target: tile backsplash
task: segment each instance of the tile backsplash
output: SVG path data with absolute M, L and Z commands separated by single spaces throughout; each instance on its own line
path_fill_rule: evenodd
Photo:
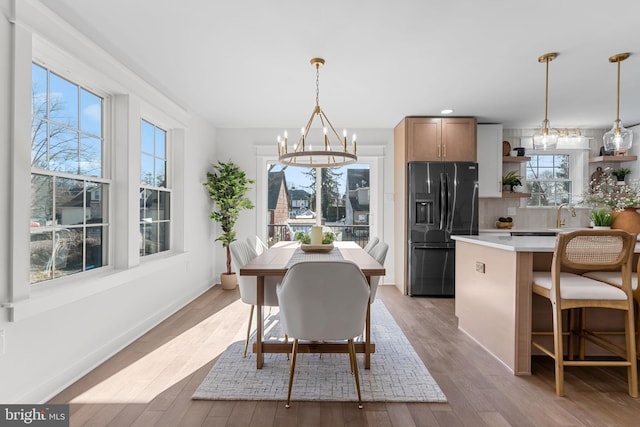
M 514 228 L 524 229 L 555 228 L 558 210 L 554 207 L 544 208 L 535 208 L 533 207 L 521 208 L 519 199 L 505 199 L 481 198 L 479 201 L 479 229 L 496 229 L 495 223 L 499 217 L 512 216 L 514 223 Z M 583 207 L 575 207 L 576 217 L 572 217 L 568 209 L 562 208 L 561 217 L 565 222 L 565 227 L 586 227 L 590 225 L 590 209 Z M 515 209 L 515 214 L 509 215 L 509 208 Z

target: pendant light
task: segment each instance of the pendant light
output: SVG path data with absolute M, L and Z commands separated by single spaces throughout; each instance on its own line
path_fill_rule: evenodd
M 608 62 L 617 63 L 617 97 L 616 118 L 613 126 L 611 130 L 604 134 L 603 139 L 605 151 L 613 151 L 617 154 L 626 154 L 626 151 L 632 146 L 633 136 L 633 132 L 630 131 L 622 126 L 619 116 L 620 104 L 620 63 L 628 58 L 631 55 L 628 53 L 622 53 L 611 56 Z
M 548 117 L 548 88 L 549 62 L 557 57 L 557 53 L 553 52 L 542 55 L 538 58 L 538 62 L 544 62 L 546 66 L 545 100 L 545 108 L 544 119 L 541 127 L 533 136 L 533 148 L 544 150 L 554 148 L 556 147 L 558 139 L 558 132 L 554 129 L 550 127 Z

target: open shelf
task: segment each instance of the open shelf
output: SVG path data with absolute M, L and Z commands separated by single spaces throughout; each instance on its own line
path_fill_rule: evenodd
M 503 156 L 502 160 L 504 164 L 505 163 L 522 163 L 530 160 L 531 158 L 527 156 Z
M 514 192 L 505 191 L 503 192 L 502 193 L 502 198 L 528 198 L 532 195 L 530 193 Z
M 637 156 L 628 156 L 624 155 L 626 156 L 600 156 L 592 157 L 589 159 L 589 163 L 612 162 L 622 162 L 635 161 L 637 160 Z

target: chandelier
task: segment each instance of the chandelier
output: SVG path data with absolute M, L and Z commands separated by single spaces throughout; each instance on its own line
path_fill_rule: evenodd
M 611 56 L 608 62 L 617 63 L 617 101 L 616 118 L 613 126 L 611 130 L 604 134 L 603 138 L 604 148 L 607 151 L 613 151 L 617 154 L 625 154 L 628 149 L 631 148 L 633 139 L 633 133 L 622 126 L 619 116 L 620 106 L 620 63 L 628 58 L 631 55 L 628 53 L 622 53 Z
M 557 53 L 549 53 L 542 55 L 538 58 L 538 62 L 544 62 L 546 65 L 546 75 L 545 98 L 545 108 L 544 119 L 541 127 L 533 136 L 533 145 L 534 149 L 540 149 L 544 150 L 552 148 L 555 148 L 558 140 L 558 132 L 550 127 L 548 117 L 548 76 L 549 62 L 557 57 Z
M 288 132 L 284 130 L 284 138 L 278 135 L 277 139 L 278 155 L 279 162 L 286 165 L 305 167 L 333 167 L 347 165 L 357 161 L 356 150 L 356 135 L 352 134 L 351 149 L 350 153 L 347 142 L 347 131 L 343 130 L 342 137 L 338 134 L 319 104 L 319 68 L 326 62 L 321 58 L 313 58 L 309 61 L 316 69 L 316 104 L 307 124 L 301 128 L 300 136 L 297 142 L 290 147 L 288 139 Z M 313 122 L 318 117 L 322 131 L 319 138 L 312 142 L 309 136 Z M 331 140 L 335 141 L 332 147 Z

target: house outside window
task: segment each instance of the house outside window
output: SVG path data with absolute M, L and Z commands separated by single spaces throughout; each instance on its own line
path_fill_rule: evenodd
M 171 222 L 170 209 L 171 194 L 167 184 L 167 132 L 159 127 L 145 120 L 141 120 L 141 175 L 140 198 L 140 257 L 170 250 L 170 226 Z
M 30 265 L 30 283 L 34 284 L 101 267 L 107 264 L 108 214 L 108 197 L 110 180 L 104 178 L 103 98 L 81 86 L 58 75 L 50 70 L 33 62 L 32 70 L 31 190 Z

